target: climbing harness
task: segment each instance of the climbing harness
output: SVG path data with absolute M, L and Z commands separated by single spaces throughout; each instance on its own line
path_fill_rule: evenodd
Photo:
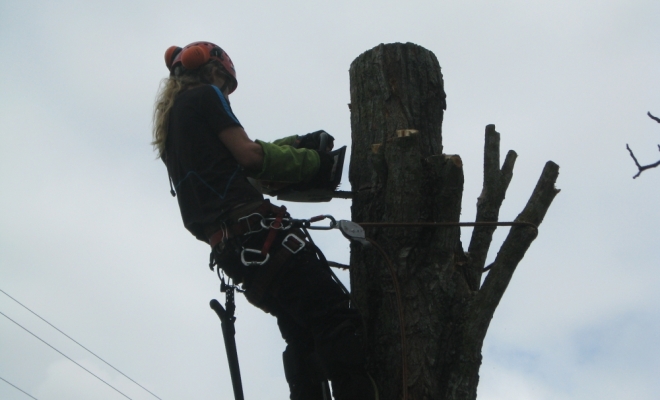
M 245 266 L 257 266 L 264 268 L 261 273 L 262 279 L 251 286 L 251 291 L 264 292 L 291 255 L 296 254 L 307 246 L 313 248 L 321 260 L 327 265 L 327 262 L 312 240 L 306 229 L 333 229 L 329 227 L 311 227 L 311 220 L 294 220 L 287 216 L 285 207 L 280 207 L 274 217 L 266 217 L 257 211 L 238 219 L 236 224 L 229 226 L 222 224 L 217 232 L 212 235 L 210 242 L 213 248 L 231 238 L 240 235 L 249 235 L 268 230 L 263 249 L 254 249 L 243 247 L 240 254 L 241 263 Z M 220 291 L 226 294 L 225 308 L 215 299 L 211 300 L 210 306 L 216 313 L 220 319 L 235 400 L 244 400 L 243 390 L 235 338 L 235 308 L 234 291 L 245 292 L 241 288 L 231 283 L 226 283 L 222 269 L 218 266 L 216 271 L 221 282 Z M 281 246 L 272 257 L 269 251 L 279 231 L 287 231 L 293 228 L 292 232 L 287 234 L 281 242 Z M 322 392 L 324 400 L 330 400 L 330 389 L 327 381 L 322 381 Z M 349 294 L 345 287 L 328 267 L 333 278 L 340 286 L 345 293 Z M 209 267 L 213 270 L 216 263 L 212 250 L 210 257 Z M 263 258 L 259 260 L 251 261 L 247 259 L 246 254 L 256 255 Z M 334 218 L 330 216 L 324 216 L 318 220 L 328 217 L 334 222 Z M 309 244 L 303 239 L 309 238 Z M 299 234 L 304 230 L 304 235 Z

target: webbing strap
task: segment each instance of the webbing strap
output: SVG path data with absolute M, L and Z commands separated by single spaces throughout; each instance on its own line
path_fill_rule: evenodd
M 207 233 L 209 239 L 209 243 L 212 248 L 219 243 L 234 237 L 256 232 L 261 230 L 260 222 L 267 214 L 278 209 L 272 205 L 267 198 L 256 208 L 245 212 L 245 215 L 242 214 L 231 216 L 227 222 L 222 222 L 211 227 Z
M 246 292 L 246 296 L 249 297 L 249 301 L 261 308 L 264 306 L 261 302 L 266 294 L 270 290 L 272 285 L 276 280 L 277 276 L 282 274 L 292 266 L 288 261 L 291 256 L 303 248 L 307 243 L 301 239 L 305 237 L 301 231 L 296 229 L 289 235 L 284 240 L 281 247 L 276 250 L 273 255 L 267 263 L 259 267 L 259 272 L 250 284 L 249 288 Z
M 268 234 L 265 241 L 261 251 L 261 255 L 264 256 L 268 253 L 274 241 L 277 234 L 277 231 L 281 228 L 282 224 L 282 220 L 286 212 L 286 206 L 280 206 L 276 214 L 275 220 L 271 223 Z

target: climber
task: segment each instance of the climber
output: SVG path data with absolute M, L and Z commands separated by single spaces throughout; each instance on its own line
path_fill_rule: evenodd
M 349 306 L 349 298 L 332 278 L 319 251 L 301 231 L 286 224 L 290 217 L 285 208 L 270 204 L 248 179 L 335 190 L 338 158 L 332 154 L 332 138 L 321 130 L 303 136 L 292 135 L 271 143 L 250 139 L 230 107 L 229 95 L 237 89 L 236 73 L 230 57 L 217 45 L 207 42 L 195 42 L 183 48 L 172 46 L 165 52 L 165 62 L 170 74 L 162 83 L 155 105 L 152 144 L 167 168 L 172 196 L 176 194 L 184 227 L 198 239 L 209 244 L 213 261 L 234 283 L 241 284 L 248 302 L 276 317 L 280 331 L 287 345 L 283 355 L 284 373 L 290 387 L 290 399 L 323 400 L 321 381 L 331 380 L 335 400 L 367 400 L 376 398 L 375 384 L 366 371 L 360 317 L 357 311 Z M 330 140 L 325 148 L 318 148 L 325 134 Z

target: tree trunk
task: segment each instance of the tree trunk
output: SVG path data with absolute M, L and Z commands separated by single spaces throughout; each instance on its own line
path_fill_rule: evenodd
M 376 243 L 369 249 L 353 243 L 351 249 L 351 280 L 354 302 L 364 315 L 369 366 L 379 387 L 381 400 L 411 399 L 475 399 L 481 361 L 481 347 L 491 318 L 518 263 L 537 234 L 534 227 L 515 226 L 511 230 L 482 287 L 481 279 L 494 227 L 479 227 L 474 229 L 468 253 L 464 253 L 458 227 L 367 228 L 366 235 Z M 462 161 L 458 155 L 443 155 L 441 127 L 446 98 L 439 64 L 434 54 L 417 45 L 398 43 L 378 46 L 358 57 L 350 67 L 351 94 L 352 155 L 349 176 L 353 193 L 352 220 L 358 222 L 459 222 L 463 187 Z M 478 202 L 477 221 L 497 221 L 500 206 L 512 175 L 515 153 L 508 153 L 503 168 L 499 169 L 499 135 L 490 124 L 486 129 L 484 168 L 484 188 Z M 553 187 L 559 169 L 549 161 L 527 206 L 516 220 L 539 225 L 558 190 Z M 399 302 L 404 319 L 402 336 L 399 318 Z M 388 258 L 393 268 L 395 280 L 388 270 Z M 388 256 L 386 258 L 377 251 L 380 246 Z

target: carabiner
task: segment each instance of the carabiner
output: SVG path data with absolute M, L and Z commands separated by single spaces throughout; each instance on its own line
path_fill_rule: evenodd
M 336 228 L 337 223 L 335 219 L 332 215 L 323 215 L 315 217 L 309 219 L 306 224 L 305 228 L 307 229 L 314 230 L 330 230 Z M 324 219 L 330 219 L 330 222 L 328 227 L 315 227 L 310 225 L 312 222 L 316 222 Z
M 244 234 L 250 234 L 259 232 L 264 229 L 262 224 L 264 219 L 264 218 L 261 214 L 257 213 L 253 213 L 248 215 L 247 215 L 240 218 L 236 222 L 240 224 L 243 220 L 247 223 L 248 230 L 249 231 Z M 250 223 L 250 219 L 255 216 L 260 217 L 259 224 L 254 228 L 260 228 L 258 229 L 253 229 L 253 228 Z
M 261 255 L 261 251 L 254 249 L 244 248 L 241 252 L 241 261 L 243 265 L 248 266 L 256 265 L 260 266 L 263 265 L 269 261 L 270 254 L 268 253 L 266 254 L 265 259 L 264 259 L 260 261 L 247 261 L 245 258 L 245 252 L 250 253 L 257 254 Z

